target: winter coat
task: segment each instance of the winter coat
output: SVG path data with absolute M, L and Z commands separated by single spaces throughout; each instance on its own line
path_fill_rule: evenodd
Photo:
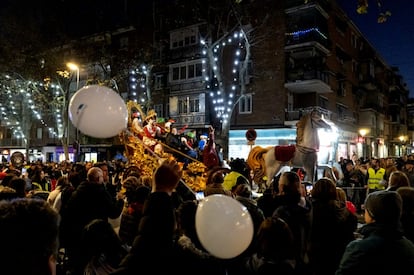
M 390 228 L 386 226 L 375 223 L 370 223 L 361 228 L 362 239 L 352 241 L 347 247 L 341 260 L 340 265 L 335 275 L 383 274 L 404 275 L 413 274 L 414 268 L 414 244 L 403 236 L 402 232 L 397 228 Z
M 312 220 L 309 245 L 309 254 L 310 267 L 315 273 L 313 274 L 321 275 L 325 274 L 329 275 L 334 274 L 335 270 L 338 268 L 340 260 L 346 247 L 354 238 L 354 232 L 356 231 L 358 222 L 356 215 L 352 214 L 346 207 L 335 200 L 331 200 L 327 201 L 323 200 L 314 200 L 312 203 Z
M 138 234 L 133 243 L 131 249 L 128 254 L 121 263 L 121 269 L 115 274 L 156 274 L 161 275 L 166 274 L 170 274 L 175 262 L 174 243 L 175 228 L 176 224 L 175 217 L 175 208 L 171 196 L 164 192 L 152 192 L 145 202 L 142 216 L 140 221 Z

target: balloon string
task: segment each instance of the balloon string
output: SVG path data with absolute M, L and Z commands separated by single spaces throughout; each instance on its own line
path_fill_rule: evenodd
M 76 113 L 78 115 L 78 119 L 76 124 L 75 126 L 77 129 L 80 122 L 82 115 L 85 112 L 83 112 L 87 106 L 87 105 L 82 103 L 82 104 L 79 105 L 77 110 Z

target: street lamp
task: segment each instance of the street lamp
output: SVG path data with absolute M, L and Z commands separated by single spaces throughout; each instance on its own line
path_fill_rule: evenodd
M 365 137 L 368 132 L 368 130 L 366 129 L 360 129 L 359 132 L 360 136 L 361 134 L 362 140 L 362 155 L 363 159 L 365 159 L 366 151 L 365 146 L 366 148 L 366 142 Z
M 76 71 L 76 91 L 78 91 L 79 87 L 79 74 L 80 72 L 79 67 L 77 64 L 70 62 L 69 62 L 65 65 L 72 71 Z M 79 144 L 78 146 L 79 140 L 78 142 L 79 136 L 78 129 L 76 129 L 76 142 L 73 143 L 78 145 L 75 146 L 78 147 L 74 150 L 76 150 L 76 154 L 79 154 L 78 150 Z M 67 122 L 67 132 L 68 130 L 67 137 L 67 143 L 69 147 L 69 126 L 70 124 L 68 120 Z M 70 91 L 68 91 L 68 101 L 69 99 L 69 95 Z M 67 110 L 68 112 L 70 111 L 68 110 Z M 68 107 L 69 109 L 69 104 Z
M 403 144 L 405 140 L 405 138 L 402 134 L 402 136 L 399 136 L 400 144 L 400 148 L 399 152 L 400 150 L 399 155 L 402 156 L 403 154 Z
M 79 88 L 79 66 L 77 64 L 70 62 L 66 64 L 68 68 L 72 71 L 76 71 L 76 92 Z

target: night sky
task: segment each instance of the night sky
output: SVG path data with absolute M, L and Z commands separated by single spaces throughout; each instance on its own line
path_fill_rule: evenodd
M 410 93 L 410 97 L 414 97 L 414 5 L 414 0 L 401 1 L 395 0 L 382 0 L 382 11 L 389 10 L 392 14 L 385 23 L 377 24 L 378 8 L 375 0 L 369 0 L 368 14 L 359 14 L 356 12 L 357 0 L 337 0 L 347 13 L 350 18 L 365 36 L 371 44 L 378 52 L 388 65 L 399 67 L 400 72 L 408 86 Z
M 42 29 L 45 39 L 49 39 L 48 43 L 53 40 L 52 35 L 63 34 L 70 36 L 80 36 L 92 32 L 98 32 L 110 26 L 114 27 L 128 24 L 141 25 L 152 16 L 148 11 L 153 1 L 123 0 L 41 0 L 37 1 L 27 0 L 0 0 L 0 16 L 5 20 L 11 20 L 20 25 L 28 27 L 32 25 L 25 19 L 27 10 L 31 11 L 32 16 L 36 16 L 40 24 L 38 28 Z M 395 0 L 381 0 L 383 11 L 390 10 L 392 14 L 385 23 L 378 24 L 377 19 L 379 11 L 375 0 L 368 0 L 369 6 L 367 14 L 359 15 L 356 11 L 358 0 L 337 0 L 351 19 L 355 23 L 371 44 L 378 52 L 388 65 L 399 67 L 400 72 L 408 86 L 412 98 L 414 95 L 414 0 L 399 1 Z M 15 39 L 21 39 L 21 34 L 16 34 Z

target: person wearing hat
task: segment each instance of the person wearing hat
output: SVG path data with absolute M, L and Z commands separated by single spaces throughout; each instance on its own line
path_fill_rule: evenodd
M 131 127 L 131 131 L 137 136 L 142 139 L 143 134 L 143 130 L 141 116 L 140 112 L 135 108 L 132 109 L 131 120 L 132 118 Z
M 351 241 L 348 245 L 342 257 L 339 267 L 336 272 L 335 275 L 356 274 L 412 274 L 414 267 L 414 244 L 405 237 L 400 227 L 400 221 L 402 210 L 402 199 L 398 192 L 382 190 L 368 194 L 365 203 L 365 215 L 364 217 L 366 225 L 360 229 L 362 239 Z
M 404 170 L 403 170 L 409 179 L 410 183 L 410 186 L 414 186 L 414 160 L 410 159 L 408 159 L 405 163 Z
M 360 171 L 362 170 L 356 168 L 352 160 L 347 160 L 345 166 L 343 182 L 342 188 L 346 191 L 348 199 L 357 207 L 358 213 L 362 212 L 361 206 L 365 200 L 366 192 L 364 188 L 365 183 L 366 179 L 364 174 Z
M 157 142 L 155 138 L 159 136 L 161 132 L 161 128 L 155 124 L 157 113 L 152 109 L 150 110 L 149 110 L 147 115 L 145 119 L 145 125 L 143 129 L 144 133 L 143 141 L 145 145 L 149 146 L 152 150 Z

